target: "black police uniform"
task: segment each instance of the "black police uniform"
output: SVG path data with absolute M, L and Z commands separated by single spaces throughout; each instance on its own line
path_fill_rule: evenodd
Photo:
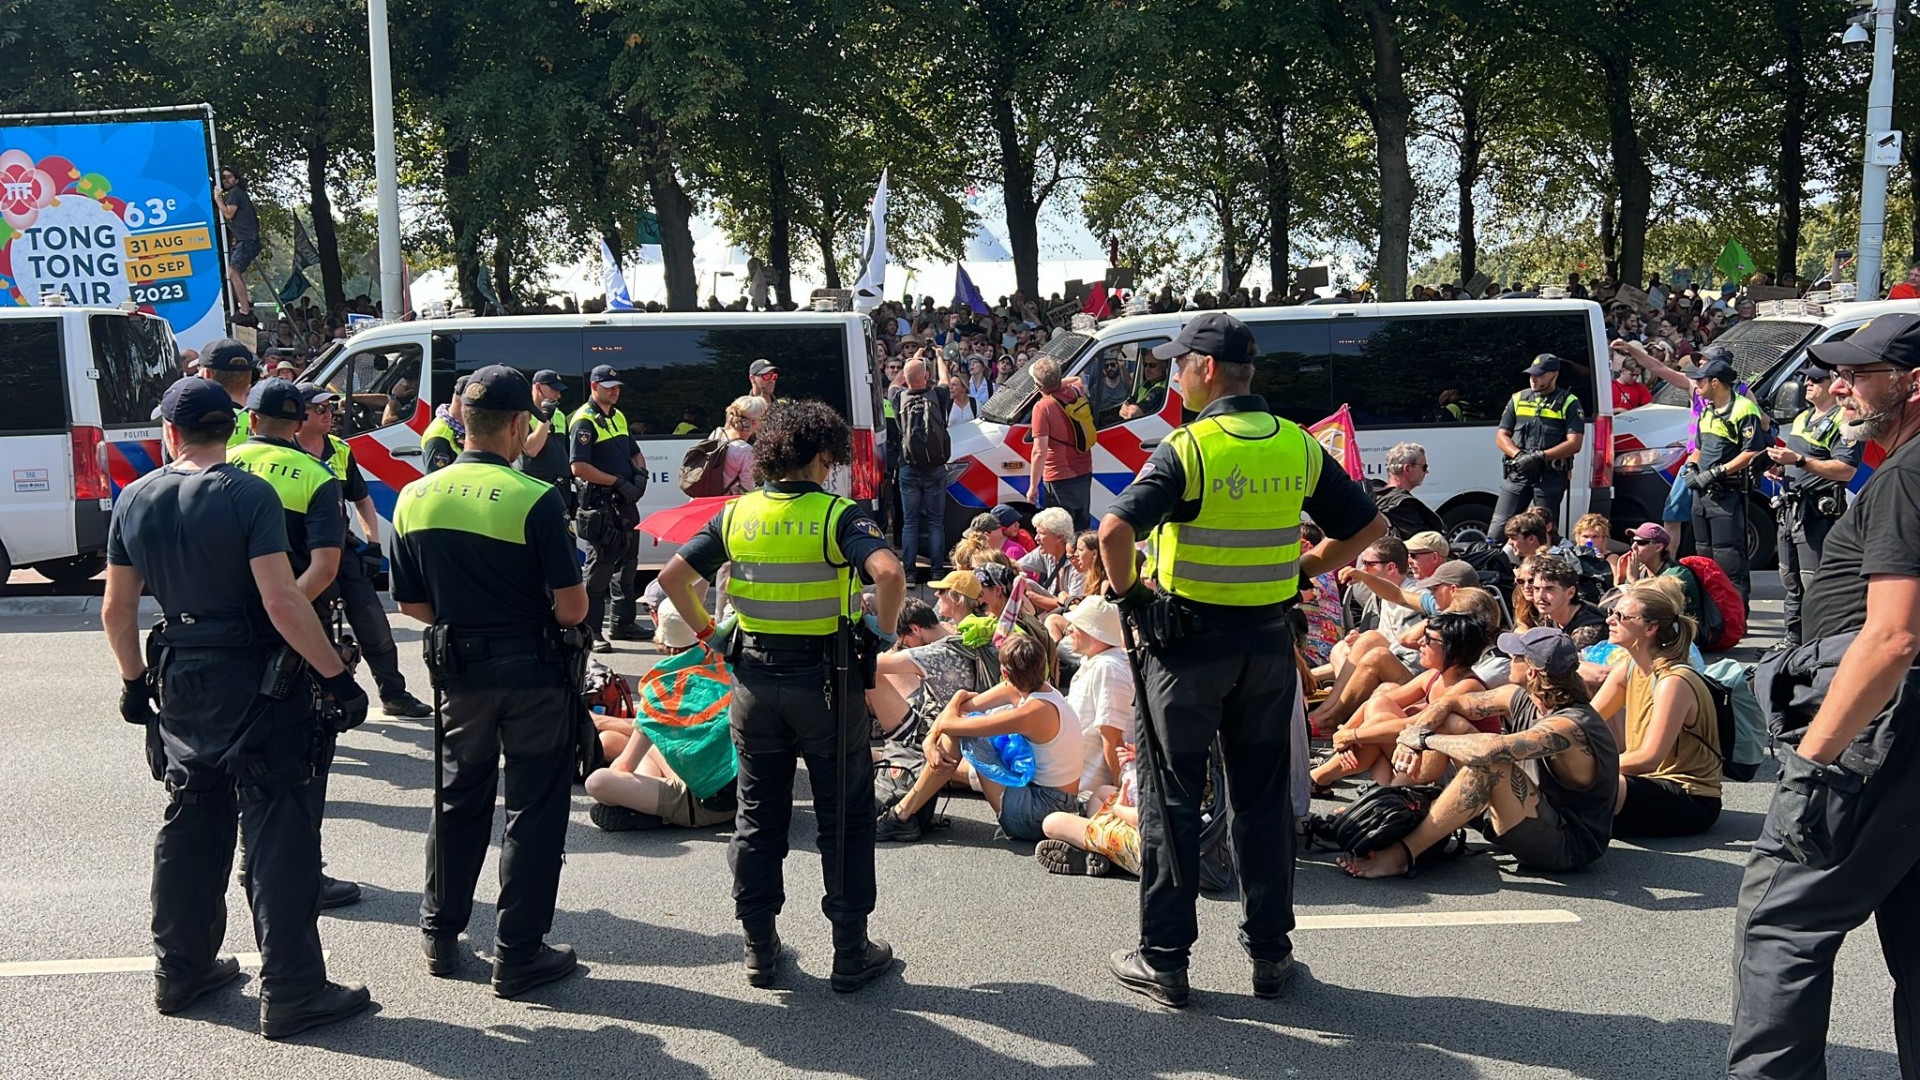
M 451 941 L 466 928 L 489 841 L 501 756 L 505 757 L 506 824 L 501 849 L 495 956 L 496 989 L 502 967 L 537 962 L 555 909 L 567 825 L 579 699 L 552 606 L 554 592 L 580 583 L 575 547 L 558 491 L 518 473 L 498 455 L 467 450 L 445 469 L 406 485 L 397 501 L 390 566 L 395 601 L 431 604 L 437 622 L 429 635 L 429 658 L 444 689 L 443 801 L 436 828 L 429 828 L 427 885 L 420 907 L 420 927 L 429 938 Z M 445 628 L 444 656 L 432 656 L 432 644 Z
M 845 701 L 833 702 L 832 636 L 753 635 L 739 630 L 731 656 L 734 678 L 730 723 L 738 757 L 736 831 L 729 848 L 736 913 L 751 942 L 769 939 L 785 900 L 783 862 L 788 850 L 796 759 L 805 758 L 812 786 L 817 837 L 826 889 L 821 909 L 832 924 L 836 954 L 866 947 L 867 922 L 876 902 L 874 772 L 868 745 L 869 723 L 857 671 Z M 866 559 L 888 546 L 877 524 L 859 507 L 842 512 L 834 538 L 854 574 L 864 581 Z M 726 515 L 718 515 L 678 553 L 705 580 L 713 581 L 730 558 L 725 533 Z M 769 495 L 821 492 L 820 485 L 802 481 L 773 481 L 761 489 Z
M 1487 532 L 1497 546 L 1506 520 L 1530 507 L 1547 509 L 1549 520 L 1557 524 L 1569 485 L 1573 458 L 1555 460 L 1529 459 L 1529 465 L 1516 464 L 1528 455 L 1543 453 L 1563 443 L 1570 434 L 1582 432 L 1585 421 L 1583 404 L 1571 390 L 1558 386 L 1544 394 L 1528 388 L 1511 395 L 1498 427 L 1509 435 L 1522 454 L 1503 460 L 1505 474 Z M 1553 371 L 1565 371 L 1556 361 Z
M 1827 534 L 1846 508 L 1846 484 L 1815 475 L 1801 464 L 1785 466 L 1786 485 L 1777 506 L 1777 546 L 1784 592 L 1785 638 L 1792 645 L 1802 641 L 1801 605 L 1806 586 L 1819 569 Z M 1785 439 L 1788 448 L 1810 460 L 1837 460 L 1856 467 L 1861 463 L 1863 445 L 1840 439 L 1840 411 L 1837 404 L 1823 414 L 1807 408 L 1792 422 Z
M 391 714 L 421 718 L 420 703 L 408 693 L 404 675 L 399 668 L 397 645 L 375 584 L 382 564 L 379 546 L 367 543 L 349 531 L 343 533 L 341 562 L 333 585 L 342 610 L 375 681 L 378 695 Z M 340 483 L 344 509 L 369 496 L 369 488 L 354 461 L 350 447 L 336 437 L 328 436 L 328 456 L 321 458 Z
M 1222 740 L 1243 904 L 1243 943 L 1252 959 L 1279 962 L 1291 955 L 1289 935 L 1294 925 L 1292 893 L 1295 841 L 1289 765 L 1297 678 L 1287 604 L 1235 607 L 1181 600 L 1175 602 L 1193 624 L 1191 633 L 1175 647 L 1148 649 L 1142 673 L 1148 696 L 1142 722 L 1150 718 L 1168 761 L 1146 754 L 1141 803 L 1141 951 L 1148 964 L 1161 973 L 1183 970 L 1198 932 L 1195 909 L 1199 880 L 1200 800 L 1216 735 Z M 1144 536 L 1162 522 L 1194 521 L 1201 503 L 1186 500 L 1187 472 L 1173 443 L 1164 441 L 1135 480 L 1107 510 Z M 1378 516 L 1366 491 L 1322 450 L 1318 481 L 1304 500 L 1304 509 L 1329 537 L 1355 536 Z M 1272 411 L 1260 395 L 1239 395 L 1212 401 L 1196 418 Z M 1168 819 L 1163 821 L 1152 790 L 1164 791 Z M 1180 882 L 1174 883 L 1173 855 L 1178 857 Z
M 636 586 L 638 547 L 634 526 L 638 524 L 638 508 L 614 487 L 579 481 L 579 530 L 589 547 L 584 570 L 589 603 L 586 625 L 595 636 L 640 637 L 636 622 L 639 591 Z M 588 462 L 620 481 L 644 485 L 644 475 L 631 463 L 636 446 L 618 409 L 603 413 L 591 400 L 573 414 L 569 427 L 570 462 Z M 602 629 L 609 592 L 612 598 L 613 616 L 611 630 Z
M 548 436 L 539 454 L 532 456 L 522 454 L 515 460 L 515 467 L 526 475 L 559 487 L 570 508 L 573 504 L 574 496 L 570 465 L 569 435 L 566 416 L 556 402 L 543 413 L 537 410 L 530 418 L 531 425 L 548 427 Z
M 1696 471 L 1687 478 L 1694 491 L 1692 519 L 1695 546 L 1704 551 L 1721 567 L 1746 602 L 1750 597 L 1750 577 L 1747 553 L 1747 503 L 1753 475 L 1751 467 L 1710 480 L 1705 474 L 1749 450 L 1761 451 L 1767 443 L 1761 413 L 1751 400 L 1735 393 L 1724 408 L 1707 404 L 1699 420 Z

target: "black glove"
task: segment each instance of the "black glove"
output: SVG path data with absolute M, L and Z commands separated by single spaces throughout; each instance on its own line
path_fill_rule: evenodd
M 1109 581 L 1106 588 L 1108 598 L 1125 614 L 1130 614 L 1150 607 L 1156 599 L 1156 593 L 1142 580 L 1136 577 L 1131 587 L 1121 594 L 1116 595 L 1112 591 L 1113 582 Z
M 120 714 L 127 723 L 144 726 L 158 719 L 152 704 L 151 690 L 144 677 L 123 680 L 123 689 L 120 701 Z
M 1694 465 L 1690 464 L 1683 467 L 1680 474 L 1682 480 L 1689 490 L 1697 493 L 1705 490 L 1711 482 L 1708 478 L 1708 474 L 1703 473 Z
M 326 700 L 325 708 L 330 728 L 336 733 L 350 730 L 364 722 L 369 712 L 369 697 L 355 681 L 350 671 L 344 669 L 340 674 L 330 677 L 318 677 L 317 682 Z
M 1534 479 L 1539 477 L 1543 471 L 1546 460 L 1544 452 L 1536 451 L 1519 454 L 1514 458 L 1516 471 L 1522 476 L 1529 479 Z
M 378 543 L 369 541 L 361 545 L 359 556 L 363 577 L 369 581 L 374 580 L 383 569 L 383 555 L 381 547 Z
M 1782 746 L 1779 755 L 1781 777 L 1768 812 L 1768 818 L 1793 860 L 1814 869 L 1824 869 L 1839 861 L 1828 821 L 1830 800 L 1861 790 L 1861 779 L 1839 765 L 1822 765 L 1801 756 L 1791 748 Z
M 631 481 L 622 479 L 617 481 L 613 486 L 615 492 L 622 503 L 629 506 L 637 503 L 642 496 L 642 492 Z

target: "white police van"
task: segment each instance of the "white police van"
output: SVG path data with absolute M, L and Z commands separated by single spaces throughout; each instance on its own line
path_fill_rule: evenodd
M 167 387 L 182 374 L 173 334 L 166 320 L 123 308 L 56 305 L 0 308 L 0 589 L 13 569 L 27 566 L 63 586 L 86 580 L 102 570 L 112 501 L 120 488 L 159 463 L 159 429 L 153 415 Z

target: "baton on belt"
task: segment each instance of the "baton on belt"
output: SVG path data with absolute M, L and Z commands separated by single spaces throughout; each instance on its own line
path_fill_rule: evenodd
M 1132 670 L 1136 696 L 1136 711 L 1143 722 L 1136 727 L 1145 734 L 1141 741 L 1148 748 L 1150 769 L 1154 773 L 1152 789 L 1156 809 L 1163 823 L 1163 840 L 1169 852 L 1173 883 L 1177 889 L 1183 886 L 1177 838 L 1172 827 L 1163 782 L 1163 768 L 1170 771 L 1171 763 L 1161 745 L 1145 682 L 1143 664 L 1144 650 L 1139 646 L 1132 614 L 1123 611 L 1121 621 L 1123 642 Z

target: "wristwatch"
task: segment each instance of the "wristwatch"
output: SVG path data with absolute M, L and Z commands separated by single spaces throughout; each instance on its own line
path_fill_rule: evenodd
M 1430 728 L 1420 728 L 1415 744 L 1418 750 L 1424 752 L 1429 749 L 1429 740 L 1433 732 Z

